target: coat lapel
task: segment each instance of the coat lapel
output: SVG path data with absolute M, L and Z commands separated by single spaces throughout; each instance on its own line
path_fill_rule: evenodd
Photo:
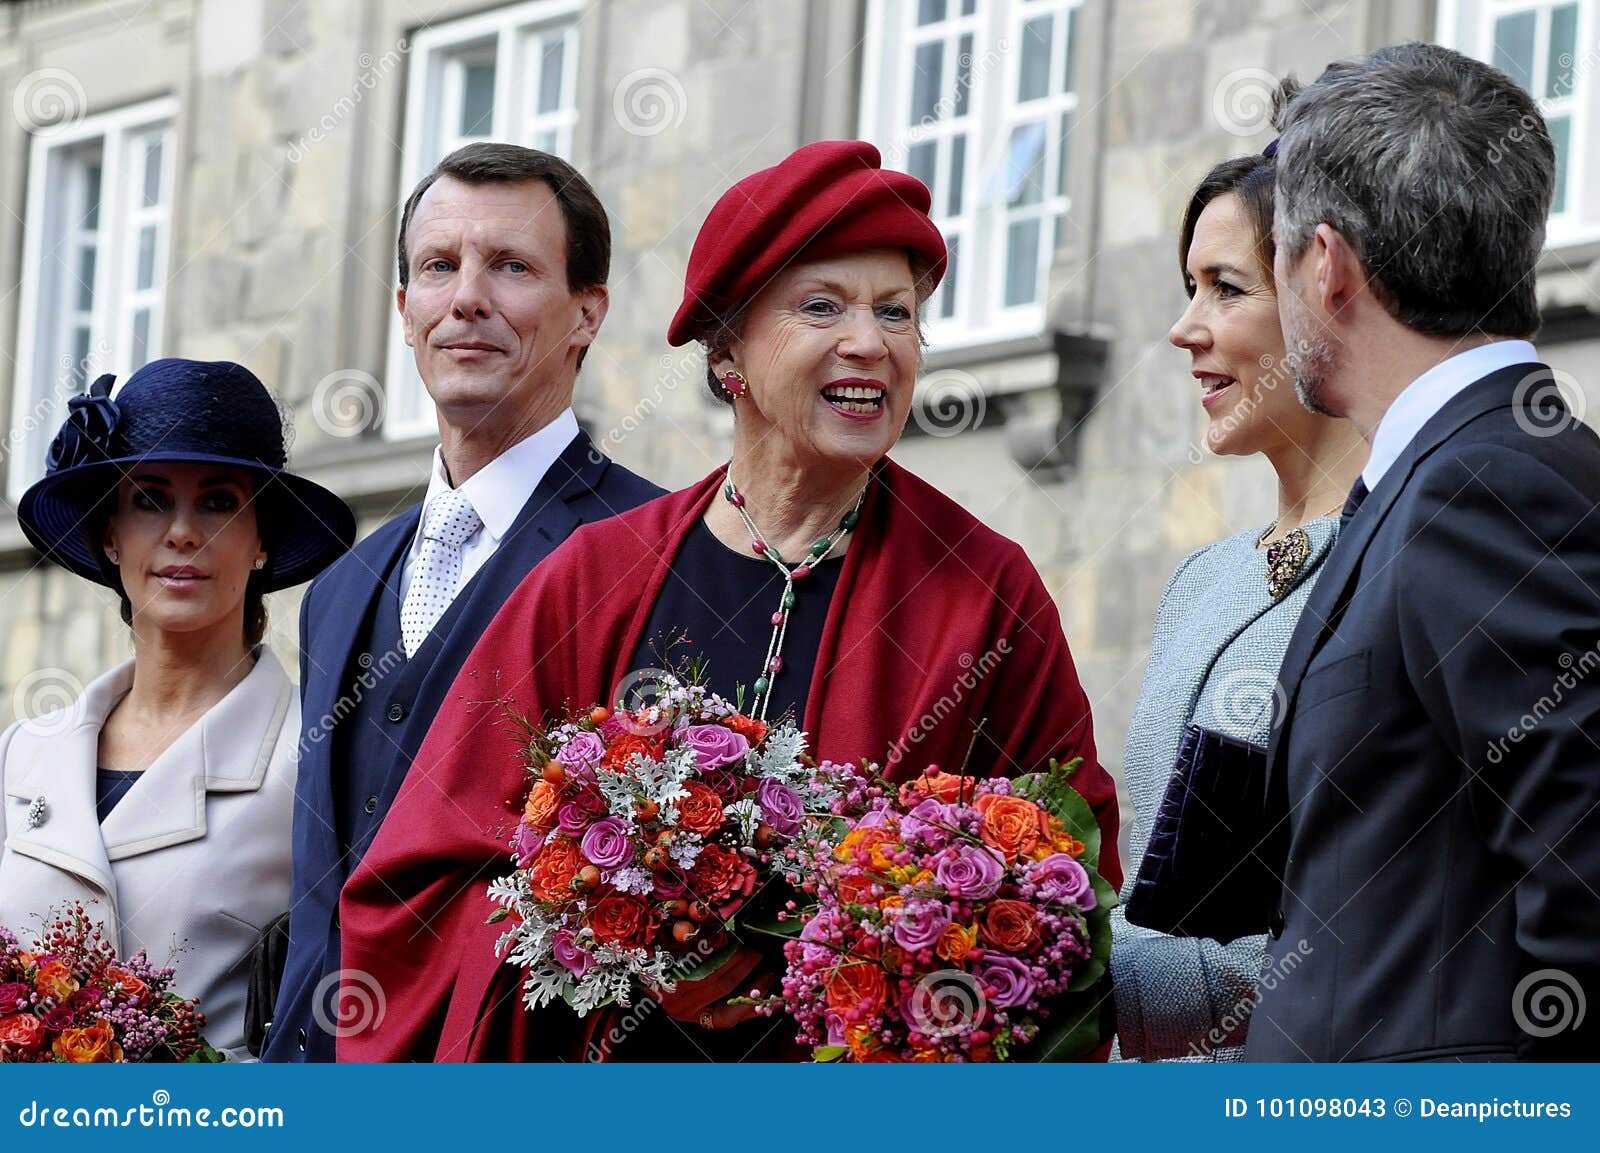
M 1461 392 L 1427 422 L 1384 475 L 1377 486 L 1337 538 L 1290 641 L 1279 678 L 1286 694 L 1284 722 L 1275 732 L 1270 747 L 1267 778 L 1269 799 L 1277 783 L 1300 684 L 1312 660 L 1328 637 L 1338 628 L 1346 604 L 1361 590 L 1353 585 L 1366 550 L 1419 464 L 1464 425 L 1489 411 L 1512 405 L 1514 385 L 1544 365 L 1528 364 L 1507 367 L 1478 381 Z
M 70 873 L 102 892 L 113 910 L 118 896 L 96 809 L 96 775 L 100 731 L 111 710 L 132 684 L 133 663 L 130 659 L 87 685 L 80 698 L 65 710 L 23 723 L 13 738 L 10 756 L 21 770 L 7 773 L 7 795 L 31 802 L 43 798 L 44 818 L 37 826 L 27 827 L 7 837 L 7 848 Z M 105 922 L 114 928 L 118 919 L 112 914 Z
M 205 837 L 207 829 L 206 810 L 207 792 L 251 792 L 261 787 L 292 699 L 293 687 L 272 652 L 263 647 L 254 668 L 221 700 L 174 740 L 138 779 L 100 827 L 107 857 L 115 861 Z

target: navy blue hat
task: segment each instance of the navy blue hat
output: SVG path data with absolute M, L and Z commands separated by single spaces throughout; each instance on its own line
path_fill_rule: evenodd
M 16 514 L 27 537 L 48 559 L 96 583 L 109 584 L 101 566 L 99 546 L 88 538 L 96 507 L 114 497 L 119 480 L 136 464 L 158 461 L 218 464 L 248 470 L 257 477 L 253 502 L 269 556 L 259 578 L 264 592 L 307 582 L 352 545 L 356 519 L 347 504 L 330 490 L 285 470 L 286 459 L 282 415 L 277 404 L 256 375 L 237 363 L 164 359 L 150 362 L 132 375 L 113 399 L 111 374 L 97 378 L 86 394 L 69 398 L 67 419 L 48 450 L 46 475 L 23 494 Z

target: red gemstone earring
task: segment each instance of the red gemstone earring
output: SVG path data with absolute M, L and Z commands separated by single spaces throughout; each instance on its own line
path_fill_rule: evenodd
M 736 399 L 745 396 L 748 391 L 748 382 L 742 373 L 737 370 L 730 370 L 723 375 L 722 380 L 724 386 L 729 395 Z

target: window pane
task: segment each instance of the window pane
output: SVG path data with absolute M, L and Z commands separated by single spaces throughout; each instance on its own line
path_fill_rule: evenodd
M 1076 48 L 1078 9 L 1073 7 L 1067 15 L 1067 36 L 1063 74 L 1063 86 L 1062 91 L 1069 93 L 1075 91 L 1075 80 L 1073 70 L 1073 64 Z
M 78 256 L 76 306 L 79 311 L 89 311 L 93 307 L 96 248 L 92 245 L 84 245 L 79 250 Z
M 953 115 L 959 117 L 966 115 L 968 110 L 968 97 L 972 82 L 973 37 L 970 33 L 959 37 L 958 46 L 956 88 L 954 94 Z
M 1013 222 L 1008 229 L 1004 304 L 1008 307 L 1031 303 L 1036 299 L 1037 292 L 1040 220 L 1034 219 Z
M 553 155 L 559 154 L 559 142 L 557 130 L 550 129 L 541 131 L 535 134 L 532 146 L 537 150 L 549 153 Z
M 918 26 L 942 21 L 946 18 L 947 0 L 919 0 L 917 20 Z
M 971 16 L 976 10 L 976 0 L 963 0 L 961 12 L 962 16 Z
M 928 186 L 930 190 L 934 188 L 936 163 L 936 143 L 926 142 L 914 146 L 909 150 L 907 161 L 907 171 Z
M 911 118 L 913 124 L 934 120 L 937 104 L 942 92 L 942 68 L 945 45 L 943 41 L 935 41 L 918 46 L 915 55 Z
M 151 224 L 140 229 L 136 289 L 142 291 L 152 287 L 156 249 L 156 228 Z
M 1043 195 L 1042 183 L 1046 135 L 1044 122 L 1036 121 L 1013 128 L 1008 147 L 1006 177 L 1006 199 L 1009 207 L 1039 203 Z
M 562 85 L 562 75 L 564 48 L 564 38 L 559 34 L 555 34 L 545 42 L 541 65 L 538 111 L 542 114 L 559 110 Z
M 73 329 L 72 348 L 72 363 L 69 370 L 69 379 L 72 391 L 78 393 L 85 391 L 88 380 L 88 365 L 91 337 L 89 326 L 80 326 Z
M 86 166 L 84 170 L 84 183 L 86 210 L 83 225 L 85 229 L 94 230 L 98 228 L 101 196 L 101 167 L 97 162 Z
M 1068 161 L 1070 149 L 1071 112 L 1063 112 L 1059 119 L 1058 158 L 1056 175 L 1055 190 L 1056 195 L 1065 196 L 1067 192 Z
M 1494 26 L 1493 64 L 1505 72 L 1526 89 L 1532 89 L 1532 68 L 1534 52 L 1535 13 L 1530 11 L 1496 19 Z
M 162 156 L 163 143 L 161 135 L 153 134 L 146 139 L 144 154 L 143 207 L 154 207 L 160 203 Z
M 960 236 L 947 237 L 947 269 L 940 286 L 941 295 L 938 314 L 941 319 L 948 319 L 954 316 L 956 310 L 959 263 Z
M 951 144 L 950 179 L 947 204 L 947 215 L 955 216 L 962 212 L 965 172 L 966 135 L 953 136 Z
M 1561 98 L 1571 93 L 1574 86 L 1573 71 L 1578 9 L 1577 3 L 1570 3 L 1553 9 L 1551 16 L 1551 31 L 1547 62 L 1545 95 L 1549 98 Z
M 1041 98 L 1048 94 L 1053 18 L 1047 15 L 1029 20 L 1024 24 L 1022 32 L 1022 49 L 1019 72 L 1018 101 L 1027 101 Z
M 1570 141 L 1571 119 L 1568 115 L 1549 119 L 1548 126 L 1556 152 L 1555 186 L 1551 210 L 1552 214 L 1564 212 L 1565 207 L 1568 166 L 1570 155 Z
M 130 370 L 136 370 L 148 361 L 151 313 L 149 309 L 140 309 L 134 313 Z
M 482 136 L 490 134 L 492 125 L 495 69 L 493 61 L 476 61 L 462 63 L 462 99 L 459 136 Z

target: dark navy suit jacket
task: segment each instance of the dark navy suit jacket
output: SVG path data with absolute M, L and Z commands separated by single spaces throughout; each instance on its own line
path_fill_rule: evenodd
M 1600 1047 L 1600 439 L 1558 402 L 1548 369 L 1525 363 L 1489 374 L 1453 398 L 1419 431 L 1341 532 L 1293 636 L 1280 674 L 1288 703 L 1269 755 L 1267 790 L 1282 889 L 1247 1045 L 1248 1059 L 1283 1061 L 1597 1059 Z
M 397 581 L 422 513 L 420 504 L 376 530 L 315 580 L 303 599 L 300 622 L 302 731 L 293 833 L 293 881 L 288 958 L 263 1056 L 264 1060 L 333 1060 L 336 1018 L 331 1009 L 339 982 L 338 894 L 395 796 L 439 706 L 481 633 L 525 575 L 582 524 L 605 518 L 653 499 L 664 491 L 607 459 L 581 431 L 551 466 L 492 555 L 456 597 L 427 640 L 408 662 L 395 652 L 399 638 Z M 362 811 L 362 799 L 344 795 L 357 788 L 367 792 L 364 827 L 350 830 L 346 813 Z

